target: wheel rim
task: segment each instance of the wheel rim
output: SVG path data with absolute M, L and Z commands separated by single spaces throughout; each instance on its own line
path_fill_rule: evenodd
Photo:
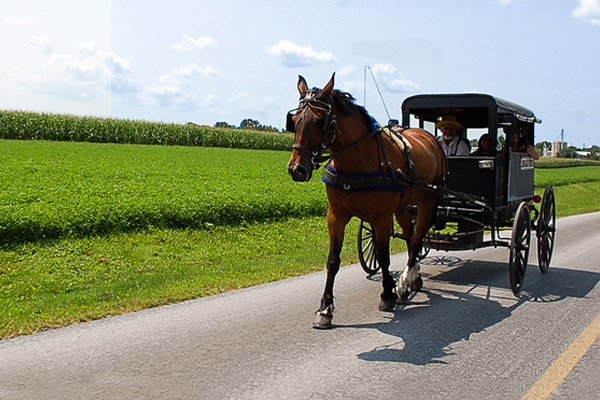
M 529 255 L 531 236 L 531 228 L 530 211 L 529 207 L 526 203 L 522 203 L 518 208 L 513 226 L 513 232 L 510 246 L 509 267 L 509 275 L 512 292 L 516 294 L 520 292 L 524 279 L 526 271 Z
M 431 248 L 427 239 L 425 238 L 422 245 L 421 249 L 418 255 L 417 256 L 417 260 L 421 261 L 422 260 L 427 257 L 431 249 Z
M 545 191 L 542 202 L 539 219 L 537 236 L 538 238 L 538 262 L 541 273 L 544 273 L 548 270 L 553 252 L 555 240 L 556 224 L 556 208 L 554 192 L 552 187 L 547 187 Z
M 358 253 L 361 266 L 365 272 L 371 275 L 377 273 L 380 267 L 379 266 L 376 258 L 375 233 L 370 224 L 361 220 L 359 223 L 358 240 Z

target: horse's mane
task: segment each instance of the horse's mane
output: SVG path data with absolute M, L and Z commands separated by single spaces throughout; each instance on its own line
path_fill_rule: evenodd
M 336 89 L 332 93 L 332 97 L 334 104 L 335 109 L 345 115 L 351 115 L 358 114 L 362 118 L 363 118 L 368 125 L 371 126 L 373 119 L 366 109 L 362 106 L 356 104 L 356 99 L 349 93 L 341 91 Z M 320 91 L 316 89 L 310 90 L 317 93 Z

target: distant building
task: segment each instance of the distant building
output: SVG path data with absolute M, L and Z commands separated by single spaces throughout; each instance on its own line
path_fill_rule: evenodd
M 553 157 L 557 157 L 560 151 L 565 149 L 567 148 L 567 144 L 566 142 L 562 142 L 558 141 L 552 143 L 552 149 L 551 156 Z

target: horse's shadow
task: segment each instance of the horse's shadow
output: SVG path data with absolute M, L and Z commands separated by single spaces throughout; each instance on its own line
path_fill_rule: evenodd
M 408 306 L 397 306 L 392 318 L 388 322 L 356 325 L 347 325 L 346 328 L 367 329 L 375 329 L 385 334 L 397 337 L 398 341 L 392 344 L 374 348 L 369 351 L 358 354 L 358 358 L 365 361 L 400 362 L 421 365 L 445 363 L 444 358 L 452 354 L 452 345 L 470 339 L 471 335 L 482 332 L 509 317 L 515 309 L 528 302 L 550 302 L 559 301 L 569 297 L 584 298 L 600 280 L 600 274 L 559 268 L 554 268 L 542 276 L 530 266 L 529 274 L 534 276 L 530 277 L 528 286 L 527 275 L 522 293 L 518 298 L 514 298 L 510 292 L 503 292 L 506 296 L 497 297 L 492 294 L 492 287 L 503 285 L 507 288 L 507 268 L 505 263 L 463 261 L 453 263 L 459 267 L 425 279 L 424 290 L 417 296 L 413 296 Z M 457 283 L 469 285 L 469 289 L 452 290 L 444 289 L 428 289 L 427 281 Z

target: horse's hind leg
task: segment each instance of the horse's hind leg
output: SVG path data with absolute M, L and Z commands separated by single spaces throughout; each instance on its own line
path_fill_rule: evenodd
M 407 243 L 408 247 L 408 260 L 407 265 L 397 284 L 397 292 L 399 300 L 403 302 L 408 300 L 409 289 L 415 291 L 420 290 L 419 277 L 420 266 L 417 258 L 422 248 L 424 238 L 432 223 L 435 209 L 435 205 L 437 197 L 436 193 L 431 192 L 425 194 L 424 198 L 418 203 L 417 222 L 414 231 Z
M 392 230 L 393 219 L 390 217 L 384 217 L 375 223 L 373 226 L 375 230 L 375 236 L 377 240 L 376 245 L 376 255 L 378 264 L 381 268 L 382 278 L 382 285 L 383 289 L 380 298 L 378 308 L 382 311 L 392 311 L 395 306 L 397 296 L 394 292 L 395 282 L 389 271 L 390 262 L 389 243 Z
M 330 240 L 330 248 L 327 263 L 327 275 L 325 289 L 320 302 L 320 306 L 317 312 L 317 318 L 312 327 L 318 329 L 327 329 L 331 328 L 332 324 L 334 305 L 334 301 L 333 290 L 335 278 L 340 266 L 340 255 L 343 243 L 345 226 L 350 220 L 350 216 L 341 216 L 333 212 L 330 206 L 328 214 L 328 224 Z

